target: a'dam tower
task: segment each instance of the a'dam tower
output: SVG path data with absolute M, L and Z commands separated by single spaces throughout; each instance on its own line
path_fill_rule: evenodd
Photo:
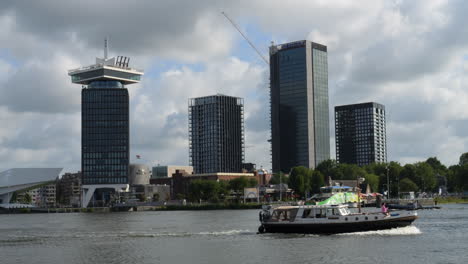
M 70 70 L 69 74 L 73 83 L 82 84 L 82 140 L 81 157 L 82 179 L 82 207 L 95 206 L 103 206 L 109 203 L 113 195 L 130 190 L 128 181 L 130 153 L 129 148 L 130 144 L 129 107 L 129 95 L 126 86 L 139 82 L 144 71 L 128 67 L 130 58 L 121 56 L 107 58 L 107 40 L 105 40 L 104 58 L 96 58 L 96 63 L 86 67 Z

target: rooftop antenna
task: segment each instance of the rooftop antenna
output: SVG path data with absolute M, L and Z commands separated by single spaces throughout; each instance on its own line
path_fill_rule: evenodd
M 108 56 L 108 37 L 105 37 L 104 42 L 104 60 L 107 60 Z

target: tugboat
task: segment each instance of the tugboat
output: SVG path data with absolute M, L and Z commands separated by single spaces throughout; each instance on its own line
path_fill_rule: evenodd
M 418 218 L 416 210 L 404 210 L 392 211 L 386 214 L 380 212 L 370 213 L 351 213 L 347 205 L 341 204 L 339 205 L 309 205 L 287 206 L 281 206 L 274 208 L 271 206 L 263 206 L 262 210 L 259 214 L 261 225 L 258 229 L 259 233 L 290 233 L 313 234 L 331 234 L 365 231 L 388 229 L 407 226 Z

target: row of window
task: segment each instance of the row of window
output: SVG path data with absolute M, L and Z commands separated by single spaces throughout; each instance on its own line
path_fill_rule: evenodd
M 83 141 L 102 140 L 127 140 L 129 136 L 128 135 L 127 133 L 108 133 L 110 134 L 104 133 L 92 133 L 94 134 L 88 133 L 83 133 L 82 135 L 83 137 Z
M 127 157 L 127 153 L 125 152 L 107 152 L 105 153 L 83 153 L 83 158 L 88 159 L 88 158 L 92 159 L 109 158 L 125 158 Z
M 86 178 L 88 177 L 83 178 L 83 184 L 124 184 L 128 183 L 128 178 L 126 177 L 113 177 L 99 178 L 93 177 L 98 175 L 92 175 L 94 176 L 92 177 Z M 117 176 L 127 176 L 125 175 L 114 175 Z
M 84 165 L 83 168 L 84 171 L 88 172 L 92 171 L 101 172 L 107 172 L 111 173 L 112 170 L 114 173 L 118 173 L 120 171 L 127 171 L 128 169 L 128 165 Z
M 117 126 L 113 127 L 100 127 L 96 128 L 92 127 L 83 127 L 82 132 L 84 134 L 107 134 L 116 133 L 127 134 L 129 129 L 128 126 Z
M 83 159 L 83 165 L 117 165 L 128 164 L 128 159 Z
M 83 145 L 82 151 L 85 152 L 118 152 L 127 151 L 127 145 L 99 145 L 99 146 L 88 144 L 90 145 Z

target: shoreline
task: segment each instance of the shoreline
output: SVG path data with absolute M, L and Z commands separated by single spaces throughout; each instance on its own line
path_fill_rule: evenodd
M 257 209 L 261 209 L 263 204 L 257 203 L 248 203 L 246 204 L 206 204 L 198 205 L 200 204 L 192 205 L 168 205 L 149 207 L 148 206 L 121 208 L 103 207 L 77 208 L 18 208 L 7 210 L 1 210 L 0 214 L 27 214 L 54 213 L 52 214 L 61 213 L 105 213 L 122 212 L 165 211 L 197 211 L 220 210 L 240 210 Z

